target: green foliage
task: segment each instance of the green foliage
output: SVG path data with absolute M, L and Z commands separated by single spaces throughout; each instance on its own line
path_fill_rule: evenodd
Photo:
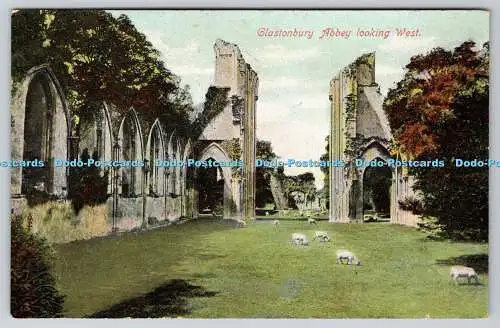
M 10 299 L 12 316 L 16 318 L 50 318 L 61 317 L 64 303 L 64 297 L 57 291 L 54 277 L 52 276 L 50 263 L 53 259 L 53 255 L 51 250 L 45 240 L 34 235 L 24 227 L 21 218 L 16 217 L 11 220 L 11 294 Z
M 165 67 L 158 50 L 133 25 L 128 17 L 124 15 L 116 18 L 102 10 L 35 10 L 27 9 L 18 11 L 12 15 L 12 76 L 14 87 L 19 83 L 30 68 L 46 62 L 50 65 L 68 96 L 69 105 L 73 112 L 79 115 L 84 111 L 92 110 L 92 106 L 85 106 L 90 101 L 114 103 L 118 111 L 125 112 L 132 106 L 138 111 L 145 120 L 153 120 L 158 116 L 169 129 L 173 125 L 188 127 L 189 121 L 189 112 L 193 109 L 188 87 L 180 88 L 180 79 Z M 187 132 L 180 129 L 178 133 Z
M 329 194 L 330 178 L 330 174 L 329 176 L 330 171 L 328 167 L 320 167 L 320 169 L 323 174 L 323 187 L 322 192 L 324 197 L 328 199 Z M 330 161 L 329 139 L 331 137 L 327 136 L 325 139 L 326 144 L 325 149 L 325 153 L 322 154 L 320 158 L 321 161 Z
M 299 199 L 299 203 L 306 203 L 310 201 L 314 200 L 317 191 L 315 184 L 315 178 L 312 172 L 307 172 L 294 176 L 284 176 L 283 181 L 284 181 L 283 185 L 285 197 L 290 201 L 297 203 L 297 200 L 293 197 Z M 301 194 L 303 195 L 296 195 Z
M 242 156 L 241 150 L 240 139 L 238 138 L 233 138 L 233 139 L 226 141 L 228 142 L 223 142 L 224 149 L 226 149 L 230 160 L 235 161 L 241 160 L 241 156 Z M 241 178 L 241 168 L 233 165 L 232 170 L 232 176 L 237 179 Z
M 447 235 L 446 229 L 445 225 L 439 223 L 440 221 L 438 218 L 430 216 L 424 216 L 419 220 L 422 221 L 418 223 L 419 229 L 425 233 L 429 239 L 438 240 L 445 239 Z
M 69 197 L 72 201 L 75 212 L 77 213 L 86 205 L 94 206 L 106 202 L 108 195 L 108 181 L 109 170 L 105 170 L 101 175 L 102 169 L 93 165 L 91 166 L 75 167 L 71 168 L 70 180 L 70 190 Z M 82 162 L 87 162 L 90 157 L 87 150 L 84 150 L 81 156 Z M 97 161 L 98 159 L 97 153 L 94 153 L 92 158 Z
M 346 95 L 345 121 L 346 124 L 349 124 L 349 121 L 355 119 L 357 102 L 357 96 L 352 93 L 347 96 Z
M 275 201 L 271 189 L 270 180 L 270 176 L 274 169 L 266 167 L 256 167 L 256 206 L 260 208 L 265 207 L 269 203 L 275 203 Z M 272 148 L 271 142 L 263 140 L 257 140 L 256 145 L 256 159 L 271 161 L 277 157 Z
M 384 107 L 400 151 L 404 152 L 417 160 L 425 160 L 438 158 L 445 161 L 445 167 L 437 169 L 415 168 L 411 172 L 416 178 L 415 188 L 422 192 L 423 213 L 428 216 L 437 218 L 438 224 L 446 233 L 449 238 L 480 240 L 488 240 L 488 170 L 484 168 L 456 168 L 454 162 L 455 158 L 470 159 L 488 159 L 489 119 L 489 47 L 486 43 L 480 51 L 475 50 L 473 42 L 467 41 L 452 51 L 437 48 L 425 55 L 414 56 L 407 66 L 408 71 L 403 80 L 399 82 L 396 88 L 389 91 Z
M 193 138 L 198 138 L 209 123 L 214 118 L 222 112 L 226 107 L 229 103 L 228 96 L 230 88 L 221 88 L 210 86 L 205 96 L 205 100 L 202 112 L 196 118 L 192 125 L 191 134 Z

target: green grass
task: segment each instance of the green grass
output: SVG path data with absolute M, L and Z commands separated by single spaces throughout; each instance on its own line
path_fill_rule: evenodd
M 57 246 L 58 259 L 55 268 L 56 275 L 60 289 L 66 296 L 65 309 L 67 317 L 82 317 L 107 309 L 116 316 L 174 316 L 212 318 L 424 318 L 470 318 L 487 316 L 488 298 L 488 279 L 486 273 L 479 274 L 483 285 L 454 285 L 449 278 L 449 265 L 438 263 L 462 256 L 480 257 L 488 252 L 486 244 L 473 244 L 426 241 L 421 233 L 412 228 L 385 224 L 331 224 L 321 221 L 317 227 L 311 227 L 305 222 L 284 221 L 276 231 L 270 222 L 259 222 L 242 229 L 235 229 L 212 222 L 193 221 L 185 224 L 141 233 L 72 243 Z M 301 231 L 311 235 L 315 229 L 328 230 L 333 238 L 331 243 L 324 245 L 314 242 L 308 247 L 292 247 L 289 241 L 291 233 Z M 355 252 L 363 265 L 356 268 L 335 264 L 335 251 L 340 248 L 346 248 Z M 190 285 L 200 286 L 197 293 L 186 291 Z M 209 296 L 206 291 L 215 293 Z

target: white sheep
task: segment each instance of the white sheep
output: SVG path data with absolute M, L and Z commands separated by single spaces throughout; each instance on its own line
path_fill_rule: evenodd
M 317 223 L 315 219 L 311 218 L 309 218 L 308 221 L 308 223 L 312 225 L 312 224 L 316 225 Z
M 309 242 L 306 235 L 302 233 L 293 233 L 292 236 L 292 241 L 291 239 L 292 244 L 296 245 L 300 245 L 304 246 L 305 245 L 309 245 Z
M 472 279 L 474 279 L 476 283 L 479 283 L 479 279 L 477 274 L 474 269 L 469 267 L 463 266 L 452 266 L 450 270 L 450 274 L 452 279 L 454 280 L 457 285 L 458 283 L 458 278 L 467 278 L 469 285 Z
M 278 228 L 280 223 L 279 220 L 274 220 L 273 222 L 273 226 L 276 228 Z
M 347 250 L 338 250 L 336 253 L 336 262 L 337 264 L 342 263 L 343 260 L 347 260 L 347 264 L 350 265 L 356 264 L 357 266 L 361 265 L 361 263 L 359 259 L 351 252 Z
M 327 232 L 323 231 L 316 231 L 313 240 L 319 239 L 320 242 L 329 242 L 330 240 L 330 238 Z

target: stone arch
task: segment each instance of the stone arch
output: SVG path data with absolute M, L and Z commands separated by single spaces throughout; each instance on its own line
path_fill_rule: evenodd
M 89 156 L 97 155 L 98 160 L 107 161 L 112 160 L 113 152 L 113 146 L 114 140 L 110 115 L 108 106 L 105 102 L 101 102 L 94 110 L 89 110 L 87 115 L 81 115 L 77 127 L 77 133 L 79 138 L 78 157 L 81 158 L 84 153 L 88 153 Z M 108 194 L 112 194 L 112 175 L 109 171 L 108 178 Z
M 164 179 L 165 181 L 164 173 L 165 169 L 163 165 L 160 166 L 156 165 L 156 161 L 164 161 L 165 155 L 164 134 L 159 119 L 156 119 L 152 125 L 149 132 L 145 158 L 148 160 L 149 169 L 147 191 L 146 191 L 149 196 L 157 197 L 165 195 L 165 190 Z
M 167 177 L 167 186 L 168 192 L 171 196 L 176 194 L 174 192 L 175 186 L 175 170 L 173 167 L 169 166 L 166 171 Z M 171 133 L 167 146 L 167 160 L 172 162 L 175 158 L 175 144 L 174 142 L 175 130 Z
M 12 102 L 11 113 L 11 155 L 13 160 L 22 160 L 29 161 L 36 160 L 44 162 L 44 167 L 25 167 L 13 168 L 11 174 L 11 190 L 13 196 L 30 193 L 33 188 L 39 191 L 59 197 L 65 197 L 67 193 L 67 167 L 56 167 L 53 159 L 68 159 L 70 155 L 69 138 L 71 134 L 71 125 L 70 114 L 64 93 L 56 77 L 48 65 L 42 65 L 30 69 L 18 88 Z
M 137 164 L 121 167 L 120 170 L 120 175 L 119 190 L 118 190 L 122 197 L 136 197 L 142 193 L 142 169 L 139 167 L 138 162 L 143 160 L 143 142 L 141 129 L 136 111 L 132 107 L 122 120 L 120 126 L 118 136 L 118 143 L 119 149 L 118 160 L 128 161 L 132 164 Z
M 188 175 L 188 171 L 187 162 L 191 153 L 192 149 L 191 148 L 191 141 L 188 139 L 183 151 L 182 160 L 184 164 L 181 169 L 181 181 L 180 194 L 183 200 L 181 208 L 181 215 L 183 216 L 187 216 L 188 204 L 187 183 Z
M 181 165 L 175 165 L 174 170 L 175 174 L 174 175 L 174 186 L 173 191 L 176 196 L 180 196 L 181 194 Z M 178 162 L 182 160 L 181 145 L 180 141 L 178 138 L 176 141 L 176 145 L 175 158 Z
M 231 167 L 227 166 L 225 167 L 220 167 L 220 171 L 223 177 L 224 182 L 223 193 L 223 217 L 228 218 L 232 216 L 234 201 L 232 194 L 232 171 Z M 214 142 L 212 142 L 202 151 L 199 157 L 201 161 L 211 158 L 219 162 L 227 162 L 231 160 L 228 155 L 221 146 Z M 196 168 L 196 172 L 197 171 L 205 168 Z
M 363 148 L 365 149 L 360 157 L 363 161 L 368 162 L 377 160 L 385 162 L 385 166 L 379 168 L 363 167 L 359 168 L 358 174 L 359 178 L 358 183 L 359 185 L 358 190 L 359 194 L 354 198 L 356 201 L 356 211 L 355 215 L 356 219 L 363 220 L 364 206 L 364 198 L 366 190 L 365 181 L 367 170 L 374 170 L 381 176 L 382 180 L 384 175 L 389 179 L 388 193 L 389 201 L 389 208 L 391 220 L 392 222 L 396 215 L 395 211 L 397 207 L 397 198 L 395 194 L 396 182 L 396 174 L 395 170 L 392 166 L 388 166 L 388 161 L 391 157 L 386 145 L 382 142 L 377 140 L 370 140 Z

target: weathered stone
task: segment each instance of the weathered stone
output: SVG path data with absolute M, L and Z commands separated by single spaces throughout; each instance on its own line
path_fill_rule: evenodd
M 362 56 L 340 72 L 331 80 L 329 97 L 331 104 L 330 161 L 341 161 L 352 164 L 344 168 L 330 167 L 330 222 L 363 222 L 363 180 L 365 168 L 358 168 L 353 165 L 353 161 L 358 158 L 367 161 L 378 159 L 386 161 L 390 156 L 388 149 L 392 137 L 389 124 L 382 107 L 383 98 L 375 81 L 375 53 L 370 53 Z M 390 191 L 390 212 L 391 222 L 412 225 L 416 225 L 418 217 L 399 208 L 398 202 L 412 195 L 412 179 L 406 172 L 400 169 L 391 168 L 392 180 Z

